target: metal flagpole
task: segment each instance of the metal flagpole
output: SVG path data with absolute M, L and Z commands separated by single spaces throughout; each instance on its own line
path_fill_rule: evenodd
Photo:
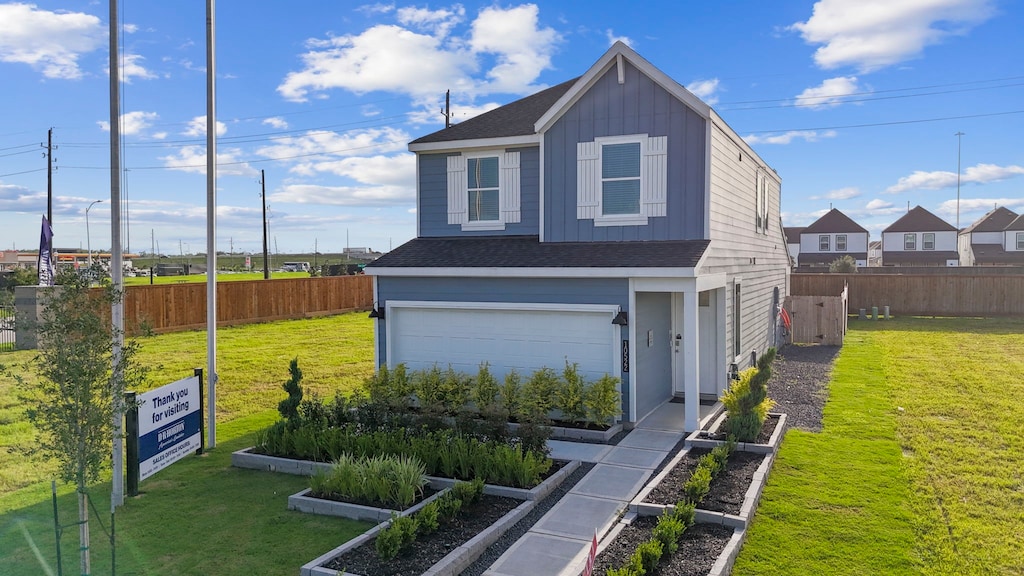
M 215 56 L 215 0 L 207 0 L 207 20 L 206 24 L 207 38 L 207 333 L 207 353 L 208 447 L 213 449 L 216 445 L 216 386 L 218 379 L 218 373 L 216 367 L 216 323 L 217 319 L 216 290 L 216 139 Z
M 118 295 L 123 293 L 123 276 L 121 242 L 120 199 L 120 173 L 121 169 L 120 146 L 120 112 L 119 63 L 118 52 L 119 40 L 117 0 L 109 0 L 109 14 L 110 142 L 111 270 L 112 287 Z M 123 398 L 113 398 L 115 408 L 113 416 L 112 478 L 111 511 L 123 503 Z M 111 315 L 113 337 L 112 348 L 113 365 L 112 388 L 117 391 L 116 383 L 122 376 L 120 370 L 123 341 L 123 298 L 117 297 L 112 304 Z

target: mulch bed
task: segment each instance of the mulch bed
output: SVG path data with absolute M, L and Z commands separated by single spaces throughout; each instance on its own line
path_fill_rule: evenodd
M 699 509 L 738 515 L 747 492 L 752 482 L 754 474 L 766 455 L 738 451 L 731 454 L 726 467 L 712 480 L 709 493 L 698 505 Z M 684 497 L 683 485 L 689 478 L 696 467 L 698 459 L 710 451 L 694 449 L 687 453 L 679 463 L 645 499 L 644 502 L 665 505 L 675 504 Z
M 386 562 L 377 557 L 373 540 L 325 564 L 329 568 L 365 576 L 407 576 L 420 575 L 455 549 L 480 533 L 523 502 L 519 500 L 497 496 L 483 495 L 479 501 L 468 508 L 464 508 L 453 522 L 440 526 L 438 530 L 430 535 L 418 537 L 409 549 L 401 551 L 396 558 Z
M 776 401 L 774 411 L 787 414 L 788 426 L 815 432 L 821 432 L 823 409 L 828 392 L 828 386 L 834 361 L 842 348 L 835 346 L 813 345 L 787 345 L 781 349 L 777 358 L 772 367 L 772 375 L 767 385 L 769 397 Z
M 733 529 L 721 525 L 705 524 L 696 524 L 687 529 L 677 551 L 670 556 L 663 555 L 662 560 L 654 574 L 661 576 L 706 576 L 721 554 L 733 533 Z M 624 528 L 615 539 L 597 558 L 593 575 L 603 575 L 609 569 L 624 566 L 639 545 L 651 538 L 653 529 L 657 522 L 656 517 L 640 517 Z

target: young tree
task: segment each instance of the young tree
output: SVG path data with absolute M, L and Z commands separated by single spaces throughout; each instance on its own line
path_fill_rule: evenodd
M 110 463 L 114 415 L 123 412 L 125 387 L 140 385 L 145 379 L 145 370 L 132 362 L 139 346 L 136 342 L 126 342 L 115 359 L 113 352 L 113 329 L 106 311 L 120 296 L 109 285 L 90 291 L 88 277 L 69 274 L 60 279 L 57 286 L 43 299 L 44 308 L 37 326 L 39 353 L 28 363 L 40 378 L 32 385 L 18 375 L 14 376 L 22 386 L 22 399 L 26 402 L 28 417 L 39 434 L 33 450 L 58 463 L 58 477 L 65 482 L 74 483 L 77 489 L 80 526 L 81 570 L 84 575 L 90 573 L 87 486 L 98 480 L 101 470 Z
M 828 270 L 832 273 L 855 273 L 858 271 L 856 261 L 851 255 L 845 255 L 831 262 Z

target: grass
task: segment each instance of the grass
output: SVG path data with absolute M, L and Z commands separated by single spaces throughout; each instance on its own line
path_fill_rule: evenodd
M 117 573 L 136 575 L 204 575 L 295 574 L 299 566 L 365 531 L 370 525 L 349 520 L 304 514 L 286 510 L 287 496 L 308 487 L 308 478 L 231 468 L 230 452 L 252 444 L 253 432 L 277 419 L 276 411 L 266 411 L 237 419 L 221 427 L 219 447 L 201 457 L 187 457 L 142 483 L 140 497 L 127 499 L 116 515 L 117 541 Z M 39 483 L 0 497 L 0 571 L 6 576 L 24 576 L 55 573 L 56 557 L 49 483 Z M 91 553 L 93 574 L 110 574 L 110 545 L 99 524 L 110 527 L 109 503 L 110 483 L 96 484 L 89 490 L 101 518 L 91 517 Z M 78 528 L 69 526 L 63 534 L 62 547 L 64 574 L 78 573 Z M 63 525 L 78 520 L 75 493 L 66 487 L 61 489 L 58 504 Z
M 339 390 L 351 390 L 373 371 L 372 321 L 363 312 L 336 316 L 222 328 L 217 331 L 217 367 L 220 377 L 217 387 L 217 422 L 225 422 L 276 408 L 278 402 L 286 396 L 281 386 L 288 378 L 288 362 L 297 356 L 304 375 L 303 385 L 307 396 L 314 394 L 328 396 Z M 52 477 L 54 466 L 9 450 L 29 446 L 35 431 L 27 421 L 13 380 L 0 375 L 0 495 Z M 142 338 L 138 361 L 152 369 L 150 376 L 151 387 L 156 387 L 191 375 L 195 367 L 206 368 L 206 330 L 167 334 Z M 34 351 L 17 351 L 0 354 L 0 363 L 16 369 L 34 355 Z
M 821 434 L 791 429 L 785 438 L 735 570 L 736 574 L 1024 574 L 1024 437 L 1019 400 L 1024 394 L 1024 319 L 910 319 L 883 322 L 853 322 L 845 346 L 836 363 Z

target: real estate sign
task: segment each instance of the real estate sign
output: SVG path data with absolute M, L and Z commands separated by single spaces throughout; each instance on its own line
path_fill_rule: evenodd
M 143 480 L 176 461 L 202 448 L 202 415 L 201 378 L 197 375 L 161 387 L 137 396 L 138 406 L 138 446 L 139 480 Z

